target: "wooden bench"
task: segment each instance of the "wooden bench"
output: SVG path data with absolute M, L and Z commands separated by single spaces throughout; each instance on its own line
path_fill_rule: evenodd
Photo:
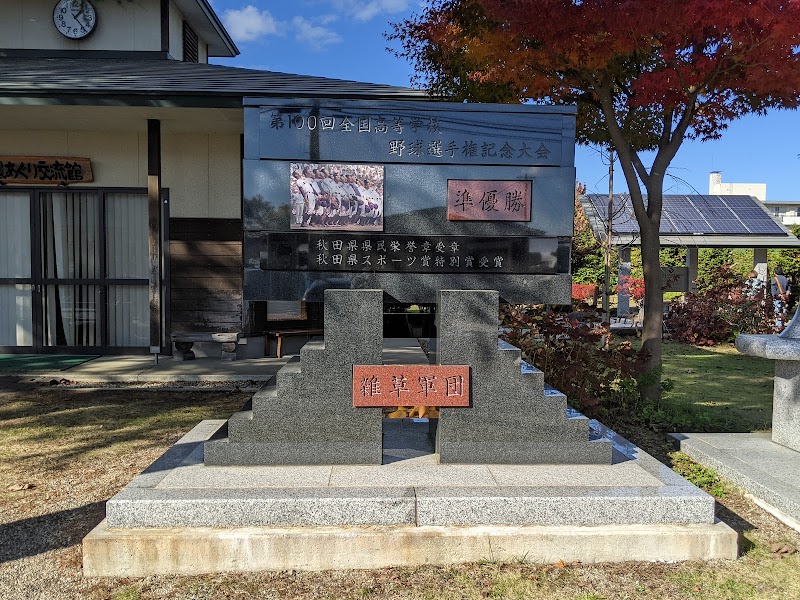
M 235 360 L 236 356 L 236 349 L 240 336 L 238 332 L 175 332 L 171 334 L 171 339 L 174 344 L 177 354 L 176 358 L 180 360 L 193 360 L 195 357 L 192 347 L 195 342 L 211 342 L 220 343 L 222 351 L 221 358 L 224 360 Z
M 286 329 L 282 330 L 273 330 L 265 332 L 265 355 L 270 356 L 271 339 L 275 338 L 277 341 L 276 356 L 281 359 L 282 355 L 282 343 L 284 338 L 291 337 L 306 336 L 310 337 L 323 335 L 323 329 Z

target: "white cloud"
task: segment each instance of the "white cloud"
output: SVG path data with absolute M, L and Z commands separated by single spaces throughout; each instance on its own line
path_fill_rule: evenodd
M 409 0 L 332 0 L 333 6 L 348 16 L 352 17 L 359 21 L 367 21 L 383 13 L 389 14 L 401 12 L 407 10 L 409 4 Z
M 333 30 L 320 26 L 316 25 L 302 17 L 296 15 L 292 20 L 291 25 L 294 32 L 295 39 L 299 42 L 307 45 L 316 50 L 321 50 L 330 45 L 338 43 L 342 41 L 341 36 Z
M 279 34 L 279 24 L 267 10 L 259 11 L 254 5 L 248 5 L 240 9 L 233 9 L 225 10 L 222 16 L 223 24 L 235 41 L 240 42 L 252 41 L 264 36 Z
M 323 14 L 323 15 L 316 16 L 314 20 L 321 25 L 327 25 L 336 22 L 339 18 L 336 14 Z

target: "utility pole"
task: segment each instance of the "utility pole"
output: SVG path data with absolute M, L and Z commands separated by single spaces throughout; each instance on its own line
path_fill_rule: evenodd
M 607 223 L 605 251 L 605 272 L 603 294 L 604 322 L 610 323 L 610 284 L 611 262 L 612 236 L 613 208 L 613 185 L 614 163 L 614 150 L 609 148 L 609 191 L 608 200 Z

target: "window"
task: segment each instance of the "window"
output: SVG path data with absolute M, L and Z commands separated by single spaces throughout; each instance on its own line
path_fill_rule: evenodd
M 89 347 L 148 348 L 150 339 L 148 195 L 143 190 L 56 188 L 0 190 L 0 347 Z

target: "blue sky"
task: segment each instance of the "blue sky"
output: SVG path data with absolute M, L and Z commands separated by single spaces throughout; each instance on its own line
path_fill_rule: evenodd
M 210 0 L 241 52 L 238 58 L 211 61 L 232 66 L 405 86 L 410 85 L 411 67 L 385 50 L 388 44 L 382 34 L 390 30 L 389 22 L 404 19 L 420 8 L 418 0 L 295 0 L 291 1 L 239 0 Z M 721 139 L 713 142 L 685 142 L 671 166 L 665 185 L 665 193 L 708 193 L 709 171 L 720 170 L 724 183 L 767 183 L 767 200 L 800 200 L 800 189 L 795 176 L 800 170 L 800 114 L 796 111 L 776 111 L 765 117 L 750 116 L 732 123 Z M 595 148 L 578 147 L 576 151 L 577 178 L 593 193 L 608 193 L 608 166 Z M 621 170 L 615 171 L 615 192 L 627 190 Z

